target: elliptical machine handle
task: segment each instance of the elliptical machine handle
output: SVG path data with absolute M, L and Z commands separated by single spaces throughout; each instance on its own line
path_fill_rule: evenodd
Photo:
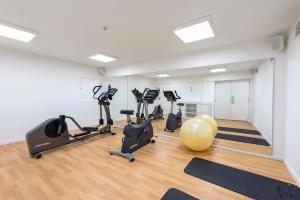
M 176 90 L 174 90 L 176 96 L 175 97 L 176 99 L 180 99 L 182 98 L 178 95 Z
M 98 96 L 97 100 L 98 98 L 98 102 L 102 101 L 102 97 L 106 95 L 106 92 L 102 93 Z
M 149 92 L 150 88 L 145 88 L 142 95 L 144 96 L 142 97 L 144 97 L 148 90 Z
M 94 99 L 98 99 L 98 97 L 96 97 L 97 93 L 99 92 L 102 87 L 102 85 L 97 85 L 99 86 L 95 86 L 93 89 L 93 97 Z

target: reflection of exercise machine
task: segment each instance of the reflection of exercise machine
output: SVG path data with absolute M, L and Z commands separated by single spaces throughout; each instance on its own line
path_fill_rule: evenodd
M 144 112 L 145 108 L 144 101 L 144 96 L 149 89 L 150 88 L 145 88 L 142 94 L 138 89 L 135 88 L 132 92 L 136 99 L 137 103 L 136 121 L 137 124 L 141 123 L 141 122 L 145 117 Z
M 163 116 L 163 110 L 160 104 L 156 105 L 158 106 L 155 106 L 153 111 L 150 115 L 150 118 L 151 116 L 154 120 L 159 119 L 164 119 Z
M 145 105 L 143 101 L 143 99 L 148 90 L 150 90 L 149 88 L 145 88 L 142 94 L 138 89 L 135 88 L 132 92 L 136 99 L 137 103 L 136 121 L 137 124 L 141 123 L 141 121 L 145 119 L 145 113 L 144 115 L 145 109 Z M 154 119 L 152 120 L 159 119 L 163 119 L 163 110 L 161 106 L 162 105 L 156 105 L 153 111 L 148 117 Z
M 174 101 L 175 103 L 178 99 L 182 99 L 181 98 L 177 93 L 175 89 L 175 95 L 173 91 L 165 91 L 163 92 L 165 97 L 168 99 L 166 100 L 171 102 L 171 109 L 167 119 L 165 131 L 169 131 L 174 132 L 176 129 L 181 127 L 182 123 L 182 113 L 181 106 L 184 106 L 184 103 L 177 103 L 177 104 L 179 107 L 179 109 L 177 113 L 175 114 L 173 113 L 173 109 Z
M 116 134 L 111 131 L 111 127 L 113 124 L 113 120 L 111 119 L 110 112 L 109 108 L 110 102 L 109 102 L 117 91 L 117 89 L 115 88 L 108 87 L 108 91 L 104 92 L 97 97 L 97 94 L 102 86 L 96 86 L 93 90 L 94 94 L 94 98 L 98 99 L 98 103 L 100 107 L 100 115 L 99 124 L 95 127 L 81 127 L 75 119 L 69 116 L 61 115 L 57 118 L 48 119 L 40 124 L 32 130 L 26 134 L 26 139 L 29 152 L 31 156 L 37 158 L 41 158 L 43 153 L 47 151 L 55 149 L 78 141 L 82 141 L 88 138 L 96 136 L 105 133 Z M 81 133 L 73 135 L 69 133 L 67 124 L 66 119 L 71 120 L 81 132 Z M 104 127 L 100 127 L 105 124 L 102 115 L 102 105 L 106 113 L 107 123 Z
M 138 124 L 134 124 L 131 122 L 130 115 L 131 115 L 135 114 L 133 110 L 121 110 L 120 113 L 122 114 L 126 114 L 127 116 L 127 121 L 128 123 L 124 128 L 123 132 L 124 136 L 122 140 L 122 145 L 121 149 L 114 148 L 110 150 L 110 154 L 113 155 L 118 155 L 122 156 L 126 158 L 132 163 L 135 159 L 132 153 L 137 150 L 151 142 L 154 143 L 155 141 L 153 138 L 154 134 L 153 133 L 153 128 L 151 122 L 152 118 L 149 118 L 148 112 L 148 108 L 149 104 L 153 104 L 155 99 L 157 99 L 157 98 L 159 94 L 159 90 L 152 90 L 148 89 L 146 93 L 142 98 L 144 106 L 145 114 L 145 119 L 140 122 L 142 123 Z

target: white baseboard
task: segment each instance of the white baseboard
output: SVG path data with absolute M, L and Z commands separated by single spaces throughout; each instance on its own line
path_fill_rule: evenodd
M 292 167 L 286 159 L 284 159 L 284 162 L 290 173 L 296 182 L 297 185 L 300 186 L 300 179 Z
M 20 138 L 15 138 L 3 140 L 0 141 L 0 145 L 3 145 L 10 144 L 22 141 L 26 140 L 25 139 L 24 137 L 18 137 Z
M 263 131 L 258 128 L 257 127 L 254 123 L 253 124 L 256 129 L 257 130 L 261 133 L 262 137 L 272 146 L 272 141 L 269 140 L 269 139 Z

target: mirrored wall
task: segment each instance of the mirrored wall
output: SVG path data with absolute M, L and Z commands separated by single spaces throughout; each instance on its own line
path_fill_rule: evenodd
M 198 68 L 150 73 L 137 76 L 127 77 L 128 85 L 128 108 L 136 110 L 136 100 L 132 94 L 132 89 L 136 88 L 142 91 L 147 87 L 160 89 L 160 96 L 149 108 L 149 112 L 152 112 L 155 106 L 160 105 L 164 113 L 164 119 L 158 119 L 153 121 L 153 125 L 156 133 L 170 137 L 179 138 L 180 128 L 173 131 L 166 131 L 166 120 L 173 106 L 172 112 L 176 114 L 179 110 L 178 102 L 185 104 L 181 108 L 183 122 L 198 115 L 208 115 L 214 118 L 218 125 L 218 133 L 214 142 L 215 146 L 230 148 L 270 155 L 272 154 L 272 143 L 273 99 L 273 63 L 270 59 L 231 64 L 226 66 L 218 66 L 203 68 Z M 173 104 L 167 98 L 163 91 L 174 91 L 176 90 L 178 97 Z
M 134 110 L 135 114 L 138 113 L 137 100 L 132 91 L 135 89 L 142 93 L 147 88 L 160 90 L 160 95 L 155 101 L 149 104 L 148 114 L 154 114 L 158 107 L 162 109 L 163 113 L 153 121 L 154 132 L 159 135 L 179 139 L 180 135 L 180 129 L 173 123 L 167 125 L 167 120 L 168 116 L 171 111 L 175 116 L 181 110 L 183 124 L 187 120 L 200 115 L 208 115 L 214 118 L 218 125 L 218 133 L 214 141 L 215 146 L 235 149 L 269 155 L 272 155 L 273 127 L 273 76 L 274 72 L 273 61 L 270 59 L 266 59 L 230 64 L 232 65 L 195 68 L 190 69 L 156 72 L 131 76 L 110 78 L 102 80 L 101 84 L 105 87 L 109 84 L 118 89 L 111 107 L 111 114 L 115 120 L 114 125 L 121 128 L 127 124 L 126 117 L 120 114 L 120 110 L 125 109 Z M 146 115 L 145 111 L 141 105 L 140 114 Z M 84 81 L 87 83 L 94 84 L 92 81 Z M 132 120 L 135 121 L 135 115 Z

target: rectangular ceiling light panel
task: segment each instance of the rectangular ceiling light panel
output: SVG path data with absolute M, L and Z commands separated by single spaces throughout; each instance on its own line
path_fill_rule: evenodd
M 117 59 L 115 58 L 101 54 L 96 54 L 98 55 L 91 56 L 89 57 L 90 59 L 106 63 L 109 62 L 114 61 Z
M 212 25 L 210 17 L 209 16 L 198 20 L 196 20 L 186 24 L 179 27 L 177 27 L 172 31 L 185 43 L 189 43 L 201 40 L 215 37 L 215 34 Z
M 215 69 L 211 69 L 210 72 L 215 73 L 220 72 L 224 72 L 228 70 L 225 68 L 217 68 Z
M 161 78 L 165 78 L 171 76 L 168 74 L 157 74 L 156 76 Z
M 2 22 L 0 22 L 0 36 L 7 38 L 16 40 L 28 43 L 29 42 L 35 37 L 36 37 L 36 34 L 26 30 L 20 27 L 14 26 L 16 25 L 12 25 Z

